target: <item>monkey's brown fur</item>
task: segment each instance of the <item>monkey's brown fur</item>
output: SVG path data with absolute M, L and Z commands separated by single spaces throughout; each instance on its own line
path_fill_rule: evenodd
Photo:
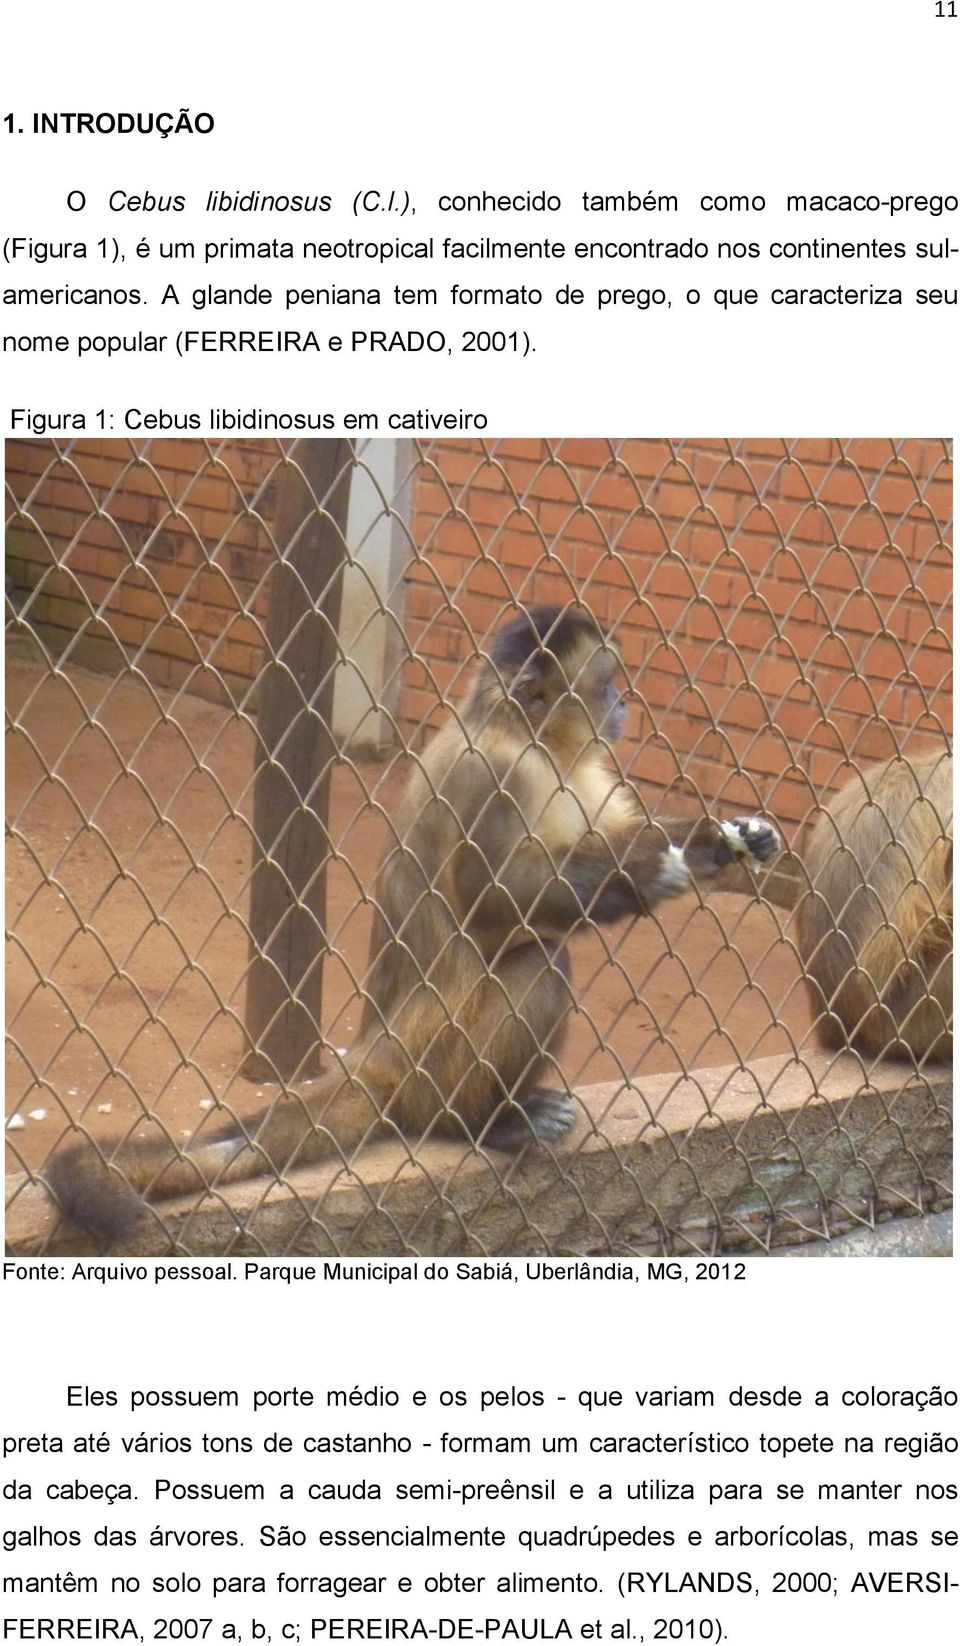
M 467 1136 L 499 1149 L 559 1140 L 574 1117 L 570 1098 L 543 1085 L 559 1048 L 571 1000 L 566 940 L 588 917 L 599 923 L 647 913 L 661 899 L 685 891 L 693 876 L 714 877 L 738 858 L 765 862 L 780 848 L 776 832 L 758 819 L 680 824 L 669 833 L 652 825 L 638 795 L 613 772 L 609 744 L 619 733 L 618 657 L 590 615 L 541 606 L 522 613 L 499 632 L 467 701 L 439 732 L 410 781 L 373 894 L 376 911 L 364 1011 L 357 1043 L 341 1064 L 233 1132 L 171 1160 L 169 1140 L 122 1144 L 107 1167 L 89 1144 L 54 1156 L 45 1177 L 65 1216 L 108 1242 L 127 1235 L 145 1211 L 141 1191 L 153 1200 L 292 1167 L 332 1153 L 344 1155 L 384 1132 Z
M 895 760 L 852 778 L 819 817 L 803 855 L 811 886 L 798 905 L 796 928 L 821 1044 L 831 1048 L 851 1045 L 871 1056 L 949 1059 L 952 1049 L 952 760 L 943 752 Z

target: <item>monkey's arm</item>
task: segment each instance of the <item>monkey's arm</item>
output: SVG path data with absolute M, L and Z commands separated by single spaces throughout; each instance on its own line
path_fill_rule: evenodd
M 587 919 L 603 923 L 647 913 L 664 899 L 682 894 L 696 879 L 713 879 L 738 860 L 767 861 L 779 851 L 779 838 L 770 825 L 753 818 L 718 825 L 707 819 L 664 827 L 621 825 L 615 835 L 587 828 L 570 840 L 548 844 L 524 823 L 522 811 L 506 795 L 490 796 L 457 854 L 456 879 L 469 916 L 484 925 L 492 921 L 501 929 L 519 916 L 525 925 L 544 935 L 565 934 Z
M 622 857 L 623 866 L 631 875 L 646 909 L 661 897 L 679 895 L 696 880 L 708 883 L 711 889 L 744 889 L 744 869 L 756 870 L 776 858 L 782 847 L 777 830 L 763 818 L 747 816 L 718 822 L 706 817 L 697 820 L 645 822 L 629 842 Z

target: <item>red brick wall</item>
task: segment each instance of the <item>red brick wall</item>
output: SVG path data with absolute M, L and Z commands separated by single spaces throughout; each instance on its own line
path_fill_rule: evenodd
M 151 441 L 145 462 L 137 461 L 126 441 L 74 442 L 68 456 L 58 457 L 49 441 L 11 441 L 6 448 L 8 498 L 7 571 L 18 603 L 28 596 L 27 613 L 56 655 L 70 642 L 70 657 L 89 666 L 116 669 L 132 658 L 154 682 L 218 696 L 217 675 L 222 675 L 232 691 L 241 693 L 259 671 L 261 651 L 257 591 L 268 565 L 268 538 L 262 522 L 271 520 L 275 494 L 269 480 L 278 460 L 277 446 L 240 442 L 213 455 L 200 441 Z
M 421 447 L 413 488 L 411 531 L 417 554 L 406 581 L 405 629 L 420 660 L 406 667 L 399 715 L 409 731 L 438 719 L 438 695 L 462 691 L 473 646 L 520 600 L 583 600 L 614 630 L 640 698 L 628 725 L 630 769 L 661 789 L 684 784 L 731 805 L 764 805 L 786 823 L 801 821 L 818 794 L 842 781 L 850 763 L 863 765 L 919 740 L 943 739 L 949 716 L 950 464 L 942 441 L 573 441 L 438 442 Z M 245 441 L 208 448 L 200 441 L 154 441 L 140 463 L 124 441 L 78 441 L 60 458 L 49 441 L 8 442 L 8 569 L 15 595 L 55 654 L 69 643 L 75 660 L 114 670 L 131 658 L 157 683 L 243 695 L 260 668 L 259 587 L 267 567 L 278 445 Z
M 947 546 L 952 494 L 949 452 L 942 441 L 825 440 L 665 442 L 574 440 L 435 443 L 414 487 L 414 531 L 421 557 L 411 571 L 406 609 L 408 634 L 424 662 L 409 668 L 402 707 L 410 723 L 430 716 L 437 690 L 459 690 L 468 631 L 483 635 L 501 619 L 510 600 L 583 600 L 613 629 L 641 700 L 628 726 L 631 771 L 663 789 L 678 785 L 733 804 L 763 804 L 786 823 L 800 823 L 820 793 L 843 782 L 851 764 L 863 766 L 920 740 L 943 740 L 950 712 L 950 556 Z

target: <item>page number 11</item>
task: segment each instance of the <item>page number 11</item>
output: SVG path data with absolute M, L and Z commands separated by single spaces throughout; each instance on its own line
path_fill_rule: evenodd
M 956 0 L 935 0 L 935 15 L 939 18 L 957 18 L 957 5 Z

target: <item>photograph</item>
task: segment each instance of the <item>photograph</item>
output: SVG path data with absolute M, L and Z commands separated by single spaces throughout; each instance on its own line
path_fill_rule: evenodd
M 686 1256 L 947 1255 L 952 1139 L 951 442 L 935 438 L 117 439 L 79 435 L 6 441 L 7 1022 L 6 1249 L 25 1258 L 59 1254 L 597 1259 Z

